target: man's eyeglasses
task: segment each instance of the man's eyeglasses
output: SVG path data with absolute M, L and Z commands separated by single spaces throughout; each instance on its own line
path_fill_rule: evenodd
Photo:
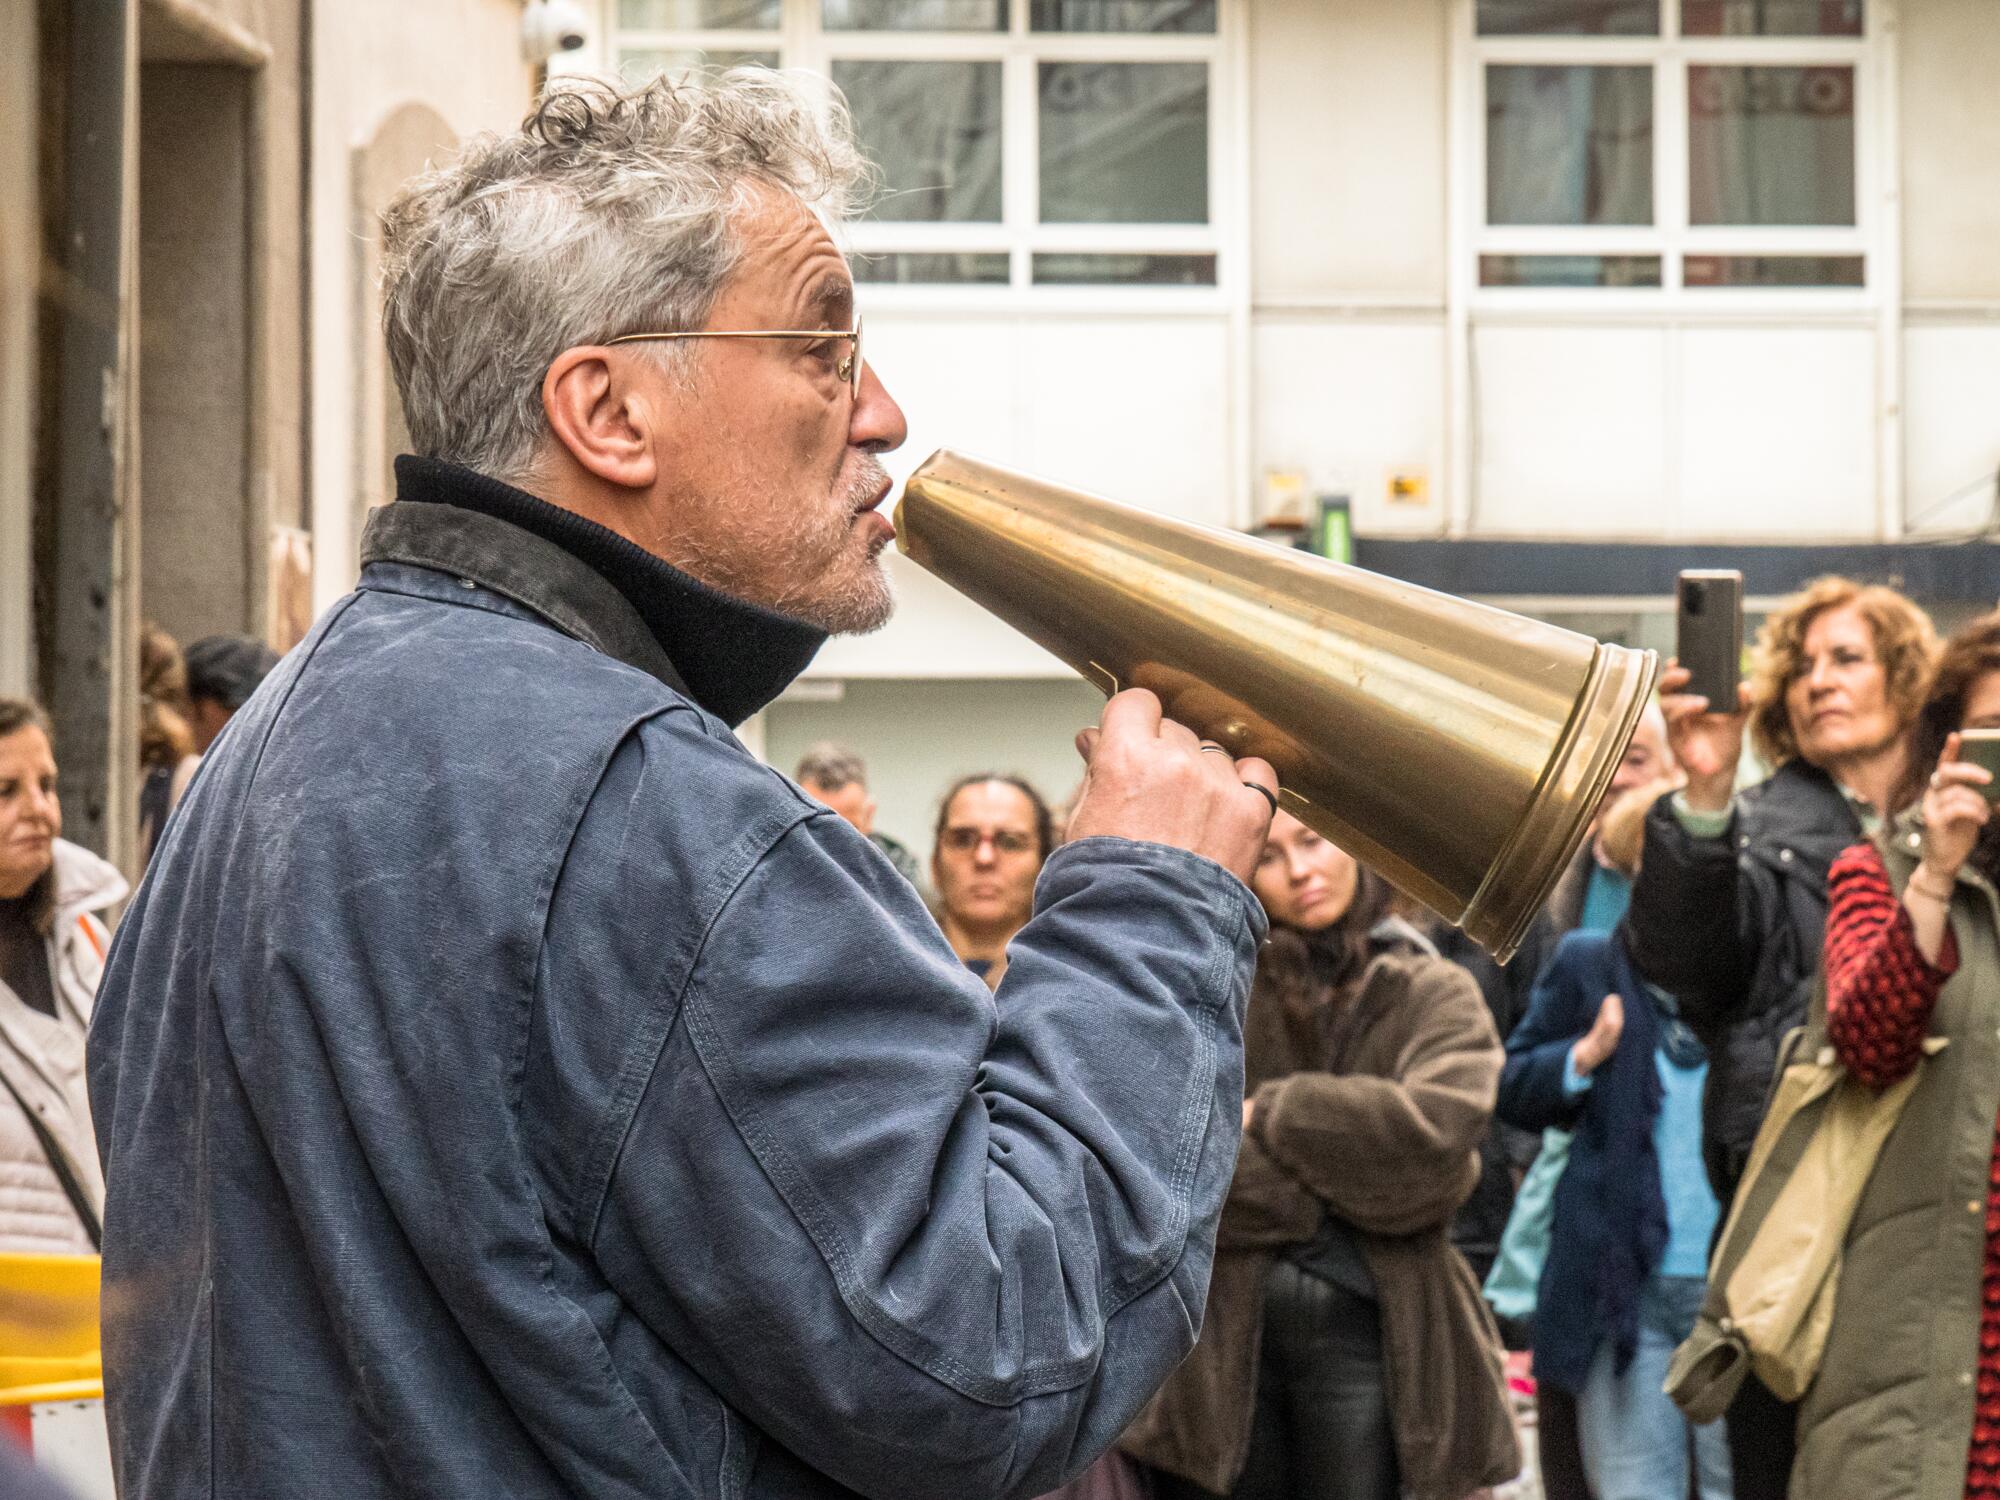
M 1035 850 L 1037 841 L 1035 834 L 1008 830 L 991 832 L 973 827 L 952 827 L 943 831 L 940 841 L 944 847 L 954 852 L 968 854 L 976 852 L 980 845 L 990 839 L 999 853 L 1009 855 L 1027 854 Z
M 847 353 L 835 365 L 835 373 L 849 385 L 852 396 L 858 400 L 863 367 L 861 349 L 862 325 L 858 316 L 852 330 L 786 330 L 651 332 L 629 334 L 605 341 L 611 345 L 641 341 L 676 341 L 696 339 L 744 339 L 755 340 L 788 339 L 822 342 L 846 341 L 849 346 Z

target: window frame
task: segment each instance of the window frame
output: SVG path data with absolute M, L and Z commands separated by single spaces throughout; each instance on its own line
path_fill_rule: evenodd
M 998 223 L 850 222 L 845 229 L 846 246 L 857 256 L 897 253 L 995 253 L 1009 256 L 1008 283 L 866 283 L 870 305 L 1017 305 L 1024 300 L 1053 307 L 1153 306 L 1214 311 L 1228 304 L 1248 278 L 1247 213 L 1233 167 L 1241 154 L 1239 82 L 1243 0 L 1217 0 L 1217 26 L 1212 34 L 1035 32 L 1029 29 L 1030 0 L 1007 0 L 1006 31 L 922 32 L 828 29 L 820 24 L 820 0 L 784 0 L 781 25 L 769 30 L 638 31 L 618 28 L 616 0 L 600 0 L 604 67 L 615 74 L 624 49 L 776 52 L 782 67 L 803 68 L 829 80 L 834 61 L 998 61 L 1002 70 L 1002 210 Z M 1208 89 L 1208 221 L 1204 224 L 1042 224 L 1039 217 L 1039 64 L 1045 62 L 1197 62 L 1206 66 Z M 1080 285 L 1034 284 L 1032 277 L 1036 253 L 1094 253 L 1213 255 L 1218 270 L 1214 284 L 1187 286 L 1106 282 Z
M 1883 168 L 1891 143 L 1884 114 L 1894 94 L 1884 79 L 1889 0 L 1868 0 L 1860 37 L 1685 37 L 1679 34 L 1681 0 L 1660 0 L 1662 33 L 1658 36 L 1478 36 L 1476 0 L 1459 0 L 1456 22 L 1461 123 L 1456 133 L 1462 164 L 1464 238 L 1459 247 L 1474 304 L 1494 309 L 1709 310 L 1861 311 L 1894 294 L 1896 271 L 1890 251 L 1893 229 L 1884 210 Z M 1653 222 L 1650 226 L 1497 226 L 1487 223 L 1487 68 L 1493 64 L 1650 66 L 1654 83 Z M 1689 223 L 1689 75 L 1696 66 L 1845 66 L 1852 71 L 1856 222 L 1851 226 L 1700 226 Z M 1658 255 L 1662 282 L 1658 288 L 1491 287 L 1480 284 L 1481 255 Z M 1818 255 L 1863 257 L 1863 281 L 1860 287 L 1688 287 L 1683 273 L 1687 257 L 1704 255 Z

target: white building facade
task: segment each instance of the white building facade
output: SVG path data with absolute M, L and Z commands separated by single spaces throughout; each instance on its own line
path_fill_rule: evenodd
M 1909 543 L 1990 529 L 2000 460 L 2000 34 L 1990 0 L 599 0 L 592 43 L 571 65 L 641 75 L 702 62 L 804 66 L 841 84 L 889 194 L 853 231 L 872 362 L 911 417 L 897 476 L 949 445 L 1196 521 L 1247 527 L 1296 496 L 1347 496 L 1362 562 L 1417 559 L 1426 581 L 1511 600 L 1598 632 L 1660 644 L 1674 568 L 1749 546 L 1751 587 L 1828 562 L 1901 577 Z M 921 844 L 927 803 L 951 762 L 1021 763 L 1066 790 L 1066 729 L 1091 701 L 1036 649 L 899 562 L 900 616 L 880 635 L 831 645 L 803 689 L 766 715 L 775 763 L 820 733 L 845 735 L 886 768 L 885 819 Z M 2000 549 L 1953 559 L 1931 591 L 1972 601 L 2000 594 Z M 938 726 L 994 717 L 978 705 L 1000 705 L 994 755 L 977 757 Z M 1535 557 L 1500 540 L 1631 545 Z M 1456 545 L 1384 552 L 1389 539 Z

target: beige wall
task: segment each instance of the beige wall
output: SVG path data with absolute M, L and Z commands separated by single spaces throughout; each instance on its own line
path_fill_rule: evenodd
M 371 200 L 380 197 L 379 167 L 390 156 L 424 160 L 423 137 L 456 138 L 515 126 L 531 103 L 532 72 L 520 52 L 521 0 L 343 0 L 315 5 L 312 171 L 312 475 L 315 599 L 322 608 L 353 585 L 359 515 L 367 502 L 380 497 L 386 407 L 374 286 Z
M 2000 86 L 2000 7 L 1992 0 L 1906 0 L 1900 7 L 1901 162 L 1903 182 L 1905 294 L 1911 300 L 2000 300 Z
M 251 423 L 258 406 L 250 393 L 249 171 L 251 70 L 224 64 L 148 63 L 141 70 L 140 227 L 141 399 L 140 536 L 142 612 L 184 643 L 217 632 L 241 632 L 260 626 L 251 560 L 263 558 L 261 506 L 251 504 Z M 299 326 L 295 308 L 285 324 L 295 348 Z
M 1253 0 L 1249 13 L 1254 299 L 1261 305 L 1345 299 L 1443 302 L 1446 276 L 1447 2 L 1438 0 Z
M 272 524 L 297 524 L 304 511 L 304 407 L 306 379 L 301 128 L 302 6 L 265 0 L 142 0 L 140 12 L 140 534 L 142 607 L 183 637 L 224 629 L 263 633 L 267 608 L 266 541 Z
M 35 6 L 27 4 L 0 4 L 0 100 L 7 101 L 7 127 L 0 130 L 0 694 L 23 694 L 33 689 L 30 547 L 33 422 L 36 403 L 35 290 L 39 249 L 39 201 L 36 185 L 36 132 L 28 124 L 38 118 Z

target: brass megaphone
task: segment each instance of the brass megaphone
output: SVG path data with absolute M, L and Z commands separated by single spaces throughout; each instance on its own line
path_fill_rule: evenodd
M 1601 644 L 1583 635 L 1219 529 L 1182 522 L 940 450 L 910 478 L 896 512 L 899 548 L 913 560 L 1047 649 L 1108 693 L 1135 686 L 1157 693 L 1168 715 L 1240 756 L 1260 755 L 1276 768 L 1286 809 L 1507 960 L 1582 840 L 1644 708 L 1658 666 L 1654 653 Z

